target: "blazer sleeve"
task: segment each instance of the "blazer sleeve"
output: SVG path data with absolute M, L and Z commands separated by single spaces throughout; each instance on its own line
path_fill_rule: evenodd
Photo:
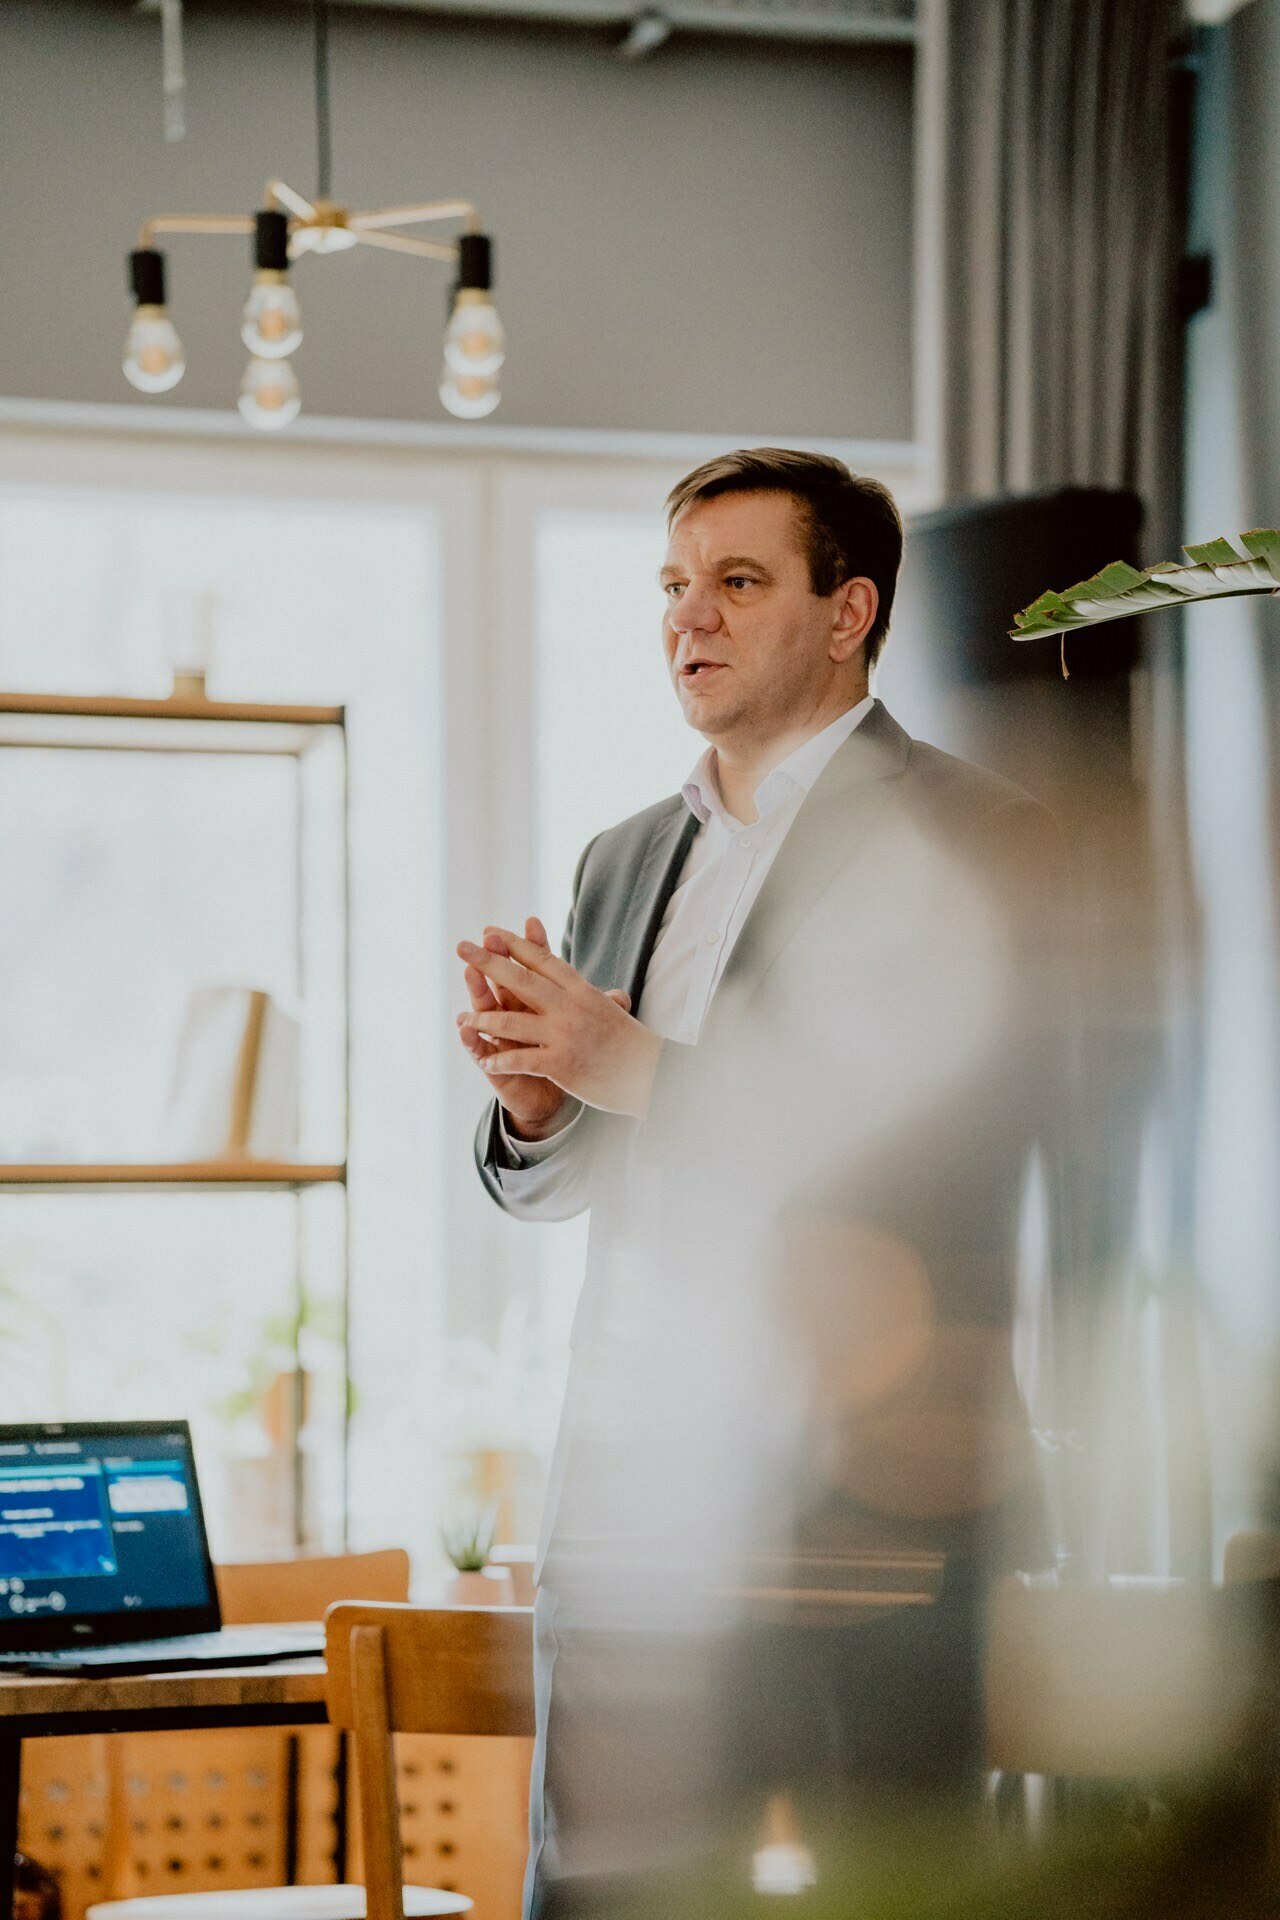
M 570 1122 L 557 1140 L 553 1150 L 541 1153 L 535 1161 L 521 1165 L 505 1143 L 499 1121 L 499 1102 L 492 1100 L 481 1117 L 475 1141 L 475 1159 L 482 1183 L 496 1204 L 515 1218 L 544 1222 L 566 1221 L 588 1209 L 591 1203 L 592 1174 L 600 1125 L 607 1118 L 584 1106 Z M 595 840 L 582 853 L 575 873 L 570 909 L 561 945 L 562 958 L 574 962 L 574 932 L 584 869 Z

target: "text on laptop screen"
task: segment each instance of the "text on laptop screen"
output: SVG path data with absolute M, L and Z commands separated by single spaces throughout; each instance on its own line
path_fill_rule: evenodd
M 0 1623 L 202 1607 L 209 1601 L 205 1548 L 188 1438 L 183 1432 L 116 1433 L 94 1437 L 65 1435 L 0 1440 Z

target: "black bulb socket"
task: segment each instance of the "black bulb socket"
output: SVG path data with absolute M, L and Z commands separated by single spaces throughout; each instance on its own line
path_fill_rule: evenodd
M 475 290 L 490 291 L 493 285 L 493 243 L 490 236 L 480 233 L 465 233 L 459 239 L 458 273 L 457 290 Z
M 134 250 L 129 256 L 129 286 L 138 306 L 164 306 L 166 302 L 165 273 L 165 256 L 157 250 L 146 248 Z
M 256 269 L 283 272 L 288 271 L 288 220 L 285 214 L 276 210 L 261 210 L 256 213 L 254 255 Z

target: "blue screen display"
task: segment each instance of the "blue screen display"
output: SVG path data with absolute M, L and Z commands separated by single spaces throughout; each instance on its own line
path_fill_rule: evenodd
M 185 1432 L 83 1437 L 57 1435 L 20 1439 L 0 1437 L 0 1624 L 7 1640 L 22 1622 L 207 1606 L 210 1599 L 203 1528 L 199 1516 L 189 1442 Z

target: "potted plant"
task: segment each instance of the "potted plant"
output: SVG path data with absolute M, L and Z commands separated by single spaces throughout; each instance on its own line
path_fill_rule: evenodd
M 497 1527 L 498 1503 L 490 1500 L 483 1508 L 464 1510 L 442 1528 L 441 1537 L 446 1554 L 456 1570 L 446 1589 L 446 1602 L 458 1606 L 483 1606 L 510 1605 L 513 1601 L 512 1580 L 507 1568 L 488 1565 Z

